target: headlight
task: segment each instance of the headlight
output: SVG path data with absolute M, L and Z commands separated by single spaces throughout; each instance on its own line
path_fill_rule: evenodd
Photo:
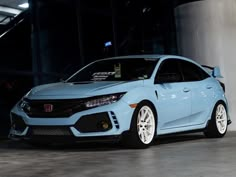
M 30 112 L 31 108 L 28 102 L 24 99 L 23 99 L 18 103 L 18 107 L 26 112 Z
M 116 102 L 126 93 L 117 93 L 115 94 L 107 95 L 96 97 L 95 97 L 92 99 L 85 102 L 86 109 L 87 108 L 92 108 L 105 105 L 111 104 Z
M 18 108 L 23 109 L 26 107 L 30 106 L 29 105 L 28 100 L 27 102 L 26 97 L 30 94 L 32 90 L 31 90 L 27 92 L 17 104 Z

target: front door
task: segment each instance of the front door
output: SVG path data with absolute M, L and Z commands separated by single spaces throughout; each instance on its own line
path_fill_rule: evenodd
M 191 91 L 187 84 L 183 82 L 183 78 L 181 73 L 178 59 L 166 59 L 161 63 L 156 75 L 155 82 L 156 91 L 158 96 L 157 106 L 158 116 L 158 126 L 160 130 L 179 128 L 184 127 L 189 125 L 189 117 L 191 114 Z

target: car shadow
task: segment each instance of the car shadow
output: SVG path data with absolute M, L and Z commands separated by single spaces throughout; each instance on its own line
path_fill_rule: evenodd
M 201 133 L 195 133 L 193 134 L 187 134 L 171 135 L 167 135 L 159 137 L 158 137 L 154 143 L 154 145 L 161 145 L 175 143 L 189 141 L 191 141 L 203 139 L 206 137 Z
M 15 150 L 23 150 L 21 151 L 28 150 L 36 150 L 59 151 L 87 151 L 85 152 L 94 151 L 113 151 L 128 150 L 129 148 L 123 146 L 119 143 L 113 143 L 105 142 L 107 143 L 102 142 L 96 143 L 81 143 L 61 144 L 57 143 L 59 144 L 53 143 L 55 144 L 47 145 L 33 146 L 24 142 L 20 141 L 2 140 L 0 140 L 0 149 Z M 195 141 L 206 138 L 205 137 L 205 136 L 201 134 L 184 134 L 180 135 L 171 135 L 158 137 L 150 148 L 153 148 L 160 147 L 163 145 L 175 143 L 180 143 L 188 141 Z

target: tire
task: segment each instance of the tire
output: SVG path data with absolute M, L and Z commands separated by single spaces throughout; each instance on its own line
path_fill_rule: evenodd
M 144 101 L 139 104 L 138 105 L 135 110 L 133 114 L 130 129 L 130 131 L 124 136 L 123 140 L 123 144 L 127 147 L 132 148 L 141 149 L 149 147 L 152 143 L 155 137 L 156 133 L 156 129 L 157 121 L 155 109 L 153 107 L 149 102 Z
M 211 119 L 208 124 L 205 131 L 204 132 L 205 136 L 209 138 L 220 138 L 224 136 L 226 134 L 228 126 L 227 121 L 228 120 L 227 111 L 224 103 L 222 102 L 218 102 L 215 106 L 212 113 Z

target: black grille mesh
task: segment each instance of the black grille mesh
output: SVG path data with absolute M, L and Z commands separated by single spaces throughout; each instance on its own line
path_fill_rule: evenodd
M 70 129 L 69 131 L 69 127 L 31 127 L 31 129 L 32 135 L 37 136 L 45 136 L 43 135 L 48 136 L 70 136 L 71 134 Z
M 69 117 L 75 113 L 78 112 L 85 110 L 86 110 L 86 107 L 84 105 L 82 100 L 28 100 L 30 99 L 25 100 L 26 104 L 24 105 L 23 109 L 29 117 L 35 118 L 34 117 L 46 118 L 50 118 L 57 117 L 55 118 Z M 53 107 L 52 111 L 48 112 L 45 109 L 45 105 L 47 105 L 48 104 L 53 106 Z

